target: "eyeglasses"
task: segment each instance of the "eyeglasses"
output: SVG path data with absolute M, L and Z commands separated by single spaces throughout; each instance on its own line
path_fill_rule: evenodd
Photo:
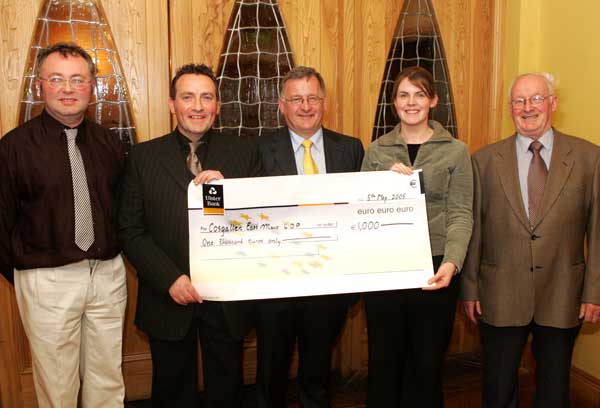
M 525 107 L 527 100 L 533 106 L 540 106 L 547 98 L 554 97 L 551 93 L 550 95 L 544 96 L 539 95 L 535 95 L 529 98 L 516 98 L 510 101 L 510 105 L 511 105 L 513 109 L 522 109 Z
M 320 103 L 323 99 L 323 98 L 316 95 L 310 95 L 305 97 L 301 96 L 297 96 L 290 98 L 284 100 L 294 106 L 298 106 L 302 104 L 305 100 L 307 101 L 308 105 L 316 105 Z
M 68 79 L 60 76 L 50 76 L 52 77 L 46 78 L 39 77 L 40 80 L 46 81 L 51 88 L 56 89 L 61 89 L 65 87 L 67 82 L 69 83 L 70 87 L 75 89 L 80 90 L 86 87 L 92 81 L 79 77 L 72 77 Z

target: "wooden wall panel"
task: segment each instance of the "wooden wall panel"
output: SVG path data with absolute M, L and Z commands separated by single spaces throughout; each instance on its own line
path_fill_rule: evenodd
M 197 19 L 194 28 L 193 38 L 194 46 L 194 58 L 202 55 L 205 62 L 216 70 L 218 67 L 219 60 L 234 3 L 234 0 L 215 0 L 210 2 L 203 2 L 195 1 L 194 6 L 193 14 Z M 206 22 L 206 28 L 205 26 L 199 22 Z
M 173 71 L 177 67 L 192 61 L 200 62 L 202 59 L 195 60 L 194 55 L 194 48 L 193 46 L 194 40 L 190 34 L 194 32 L 193 6 L 194 0 L 171 0 L 169 7 L 169 15 L 170 19 L 169 24 L 170 46 L 171 70 L 172 75 Z
M 336 129 L 341 129 L 343 118 L 343 111 L 337 108 L 340 104 L 341 95 L 343 83 L 340 80 L 340 70 L 343 60 L 343 51 L 340 46 L 343 33 L 342 28 L 340 24 L 341 16 L 340 10 L 343 3 L 339 1 L 324 2 L 320 13 L 319 30 L 314 30 L 320 33 L 318 40 L 320 44 L 326 43 L 318 49 L 321 61 L 318 68 L 323 77 L 329 79 L 326 83 L 328 110 L 325 117 L 327 121 L 327 126 Z M 328 42 L 323 40 L 328 38 Z
M 19 348 L 18 341 L 19 337 L 16 332 L 16 324 L 18 312 L 13 288 L 5 280 L 0 278 L 0 312 L 3 316 L 0 320 L 0 406 L 5 407 L 20 407 L 24 406 L 23 391 L 21 383 L 21 377 L 22 367 L 21 357 L 18 353 Z
M 355 60 L 356 56 L 356 44 L 355 39 L 356 23 L 355 25 L 356 3 L 352 0 L 342 0 L 340 9 L 341 19 L 340 26 L 342 29 L 342 34 L 339 46 L 342 50 L 342 54 L 340 62 L 341 69 L 340 70 L 339 82 L 341 82 L 342 92 L 337 108 L 341 110 L 342 124 L 337 130 L 345 134 L 352 134 L 358 122 L 358 115 L 351 114 L 356 111 L 359 104 L 354 94 L 354 90 L 356 74 L 355 64 L 350 62 Z
M 169 5 L 167 0 L 146 0 L 146 27 L 151 28 L 146 30 L 146 55 L 145 66 L 148 71 L 146 80 L 147 88 L 147 109 L 148 115 L 147 122 L 149 126 L 148 133 L 139 135 L 138 140 L 147 140 L 169 132 L 172 128 L 168 108 L 170 74 L 169 63 L 169 30 L 168 13 Z
M 444 7 L 441 7 L 440 1 L 434 1 L 434 6 L 436 10 L 441 34 L 448 60 L 448 66 L 454 99 L 459 138 L 464 141 L 468 139 L 468 125 L 470 115 L 469 106 L 469 97 L 470 89 L 468 85 L 470 78 L 470 56 L 468 44 L 472 35 L 470 22 L 471 18 L 471 12 L 468 0 L 458 0 L 451 2 L 443 2 Z
M 493 39 L 492 44 L 491 76 L 490 81 L 492 85 L 490 91 L 490 100 L 491 104 L 490 109 L 492 113 L 490 116 L 487 135 L 480 138 L 473 138 L 470 145 L 471 151 L 474 152 L 478 148 L 494 142 L 502 138 L 503 117 L 506 107 L 503 103 L 503 96 L 505 87 L 503 71 L 504 61 L 503 51 L 505 48 L 506 37 L 505 32 L 505 19 L 507 4 L 507 0 L 499 0 L 494 1 L 493 24 L 493 32 L 489 34 Z
M 169 4 L 170 26 L 169 24 L 170 43 L 171 77 L 179 66 L 189 63 L 204 63 L 216 70 L 218 66 L 221 51 L 232 10 L 235 0 L 170 0 Z
M 489 85 L 493 82 L 493 64 L 488 65 L 489 69 L 483 70 L 471 63 L 470 67 L 471 83 L 469 97 L 470 101 L 469 114 L 468 138 L 462 139 L 469 143 L 474 151 L 479 149 L 487 141 L 494 140 L 492 129 L 488 126 L 492 123 L 493 109 L 489 102 L 492 102 L 493 87 Z M 492 42 L 494 30 L 494 5 L 490 2 L 482 2 L 476 6 L 471 5 L 472 16 L 471 21 L 473 27 L 469 52 L 471 59 L 478 61 L 494 61 L 494 47 Z
M 498 53 L 501 45 L 502 31 L 502 23 L 501 18 L 505 3 L 500 0 L 487 0 L 479 2 L 467 0 L 458 0 L 451 2 L 432 0 L 436 11 L 448 62 L 457 119 L 459 138 L 470 145 L 471 152 L 500 138 L 499 119 L 495 119 L 497 104 L 501 103 L 501 79 L 499 71 L 501 67 Z
M 38 6 L 42 0 L 0 0 L 0 59 L 1 63 L 0 80 L 0 120 L 0 129 L 3 135 L 17 124 L 20 95 L 22 88 L 22 78 L 24 73 L 26 59 L 28 55 L 28 47 L 31 41 L 32 34 L 31 29 L 32 23 L 37 16 Z
M 103 4 L 119 53 L 130 96 L 136 125 L 138 141 L 145 141 L 170 131 L 170 117 L 167 110 L 169 73 L 168 68 L 168 38 L 167 34 L 168 20 L 168 0 L 103 0 Z
M 335 130 L 358 137 L 366 147 L 370 142 L 383 71 L 402 4 L 402 0 L 280 0 L 280 9 L 285 22 L 296 65 L 314 66 L 324 75 L 329 101 L 324 125 Z M 206 63 L 216 68 L 235 0 L 101 0 L 115 39 L 133 105 L 134 118 L 139 142 L 167 133 L 173 124 L 167 105 L 170 77 L 178 66 L 191 62 Z M 501 69 L 502 15 L 506 0 L 433 0 L 446 51 L 456 110 L 460 138 L 470 144 L 472 150 L 498 139 L 501 109 Z M 5 133 L 16 125 L 21 81 L 33 23 L 41 0 L 0 0 L 0 101 L 0 133 Z M 0 283 L 0 404 L 6 407 L 34 406 L 29 357 L 11 288 L 6 282 Z M 128 266 L 129 302 L 124 344 L 124 367 L 128 399 L 147 397 L 150 391 L 151 362 L 146 336 L 133 326 L 136 289 L 135 271 Z M 334 362 L 344 376 L 366 368 L 366 326 L 361 304 L 351 309 Z M 476 331 L 464 321 L 459 312 L 451 352 L 470 351 L 477 347 Z M 251 383 L 255 369 L 253 338 L 249 338 L 246 349 L 246 381 Z

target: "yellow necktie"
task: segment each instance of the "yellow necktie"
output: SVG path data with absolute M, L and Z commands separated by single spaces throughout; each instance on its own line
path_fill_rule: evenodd
M 308 140 L 304 140 L 302 144 L 304 148 L 304 163 L 303 161 L 304 169 L 304 174 L 318 174 L 319 172 L 317 167 L 313 159 L 311 152 L 312 141 Z

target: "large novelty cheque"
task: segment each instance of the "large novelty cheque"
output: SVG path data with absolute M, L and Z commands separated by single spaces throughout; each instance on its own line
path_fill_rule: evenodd
M 425 200 L 420 170 L 409 176 L 389 171 L 234 179 L 224 179 L 215 184 L 195 186 L 191 182 L 188 194 L 191 280 L 202 299 L 222 301 L 288 297 L 424 287 L 433 273 Z

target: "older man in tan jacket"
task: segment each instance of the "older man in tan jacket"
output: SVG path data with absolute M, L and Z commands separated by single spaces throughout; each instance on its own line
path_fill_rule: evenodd
M 483 407 L 517 407 L 519 403 L 517 375 L 521 354 L 530 332 L 533 336 L 532 351 L 537 364 L 534 407 L 567 407 L 569 403 L 569 373 L 574 342 L 582 322 L 598 322 L 600 315 L 600 230 L 599 194 L 600 186 L 600 149 L 595 145 L 578 138 L 566 135 L 552 128 L 552 115 L 556 110 L 559 101 L 553 93 L 553 80 L 549 74 L 526 74 L 518 77 L 511 88 L 510 108 L 517 134 L 480 150 L 473 156 L 474 184 L 474 229 L 462 277 L 462 297 L 466 314 L 473 323 L 479 323 L 483 346 L 484 372 Z M 588 246 L 587 260 L 584 249 L 586 241 Z

